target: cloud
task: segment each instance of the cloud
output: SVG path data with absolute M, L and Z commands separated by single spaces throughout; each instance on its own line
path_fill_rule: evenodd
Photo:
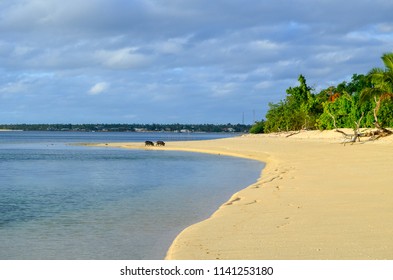
M 100 94 L 104 92 L 109 88 L 109 84 L 105 82 L 101 82 L 97 83 L 93 86 L 92 86 L 88 92 L 92 95 L 96 95 Z
M 187 35 L 189 36 L 174 38 L 169 38 L 163 41 L 160 41 L 153 44 L 153 48 L 156 52 L 166 54 L 177 54 L 181 53 L 184 49 L 184 48 L 190 40 L 192 37 L 192 35 Z
M 149 59 L 147 56 L 137 52 L 139 48 L 131 47 L 127 47 L 122 49 L 112 50 L 102 50 L 96 51 L 95 56 L 97 59 L 103 66 L 115 69 L 124 69 L 135 68 L 145 66 L 149 63 Z
M 15 94 L 25 92 L 28 88 L 28 86 L 22 81 L 16 81 L 18 82 L 14 82 L 8 83 L 0 87 L 0 94 Z
M 236 90 L 237 86 L 235 83 L 224 83 L 226 84 L 221 84 L 213 85 L 212 88 L 212 92 L 214 97 L 224 97 L 233 94 L 234 91 Z
M 243 111 L 259 109 L 258 116 L 265 113 L 269 103 L 283 98 L 287 87 L 296 85 L 298 74 L 304 74 L 309 85 L 321 87 L 346 79 L 354 73 L 365 73 L 372 68 L 382 66 L 380 59 L 382 53 L 392 51 L 393 40 L 391 18 L 391 1 L 383 0 L 368 1 L 364 0 L 338 1 L 287 0 L 267 1 L 251 0 L 246 3 L 236 0 L 191 0 L 187 1 L 171 0 L 164 1 L 156 0 L 67 0 L 2 0 L 0 5 L 0 92 L 5 101 L 0 104 L 0 112 L 7 112 L 8 108 L 18 108 L 18 101 L 26 108 L 18 114 L 21 118 L 13 119 L 11 114 L 0 115 L 3 122 L 28 121 L 29 117 L 41 122 L 56 120 L 70 122 L 89 119 L 103 122 L 129 120 L 124 116 L 133 115 L 132 120 L 138 122 L 235 122 Z M 111 95 L 104 101 L 89 96 L 106 92 L 110 89 Z M 49 112 L 42 116 L 41 111 Z

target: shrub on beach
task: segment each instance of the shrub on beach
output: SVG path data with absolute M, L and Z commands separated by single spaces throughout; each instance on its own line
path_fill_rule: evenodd
M 253 134 L 257 134 L 264 133 L 264 129 L 265 123 L 262 119 L 262 121 L 256 122 L 255 123 L 251 128 L 249 131 L 249 133 Z
M 261 123 L 257 122 L 250 131 L 250 133 L 290 131 L 305 129 L 323 129 L 364 127 L 393 127 L 393 53 L 386 53 L 381 57 L 385 65 L 385 68 L 374 68 L 367 75 L 359 74 L 354 74 L 349 82 L 345 81 L 335 86 L 331 86 L 316 93 L 312 88 L 307 85 L 305 77 L 300 75 L 298 79 L 300 85 L 296 87 L 291 87 L 286 90 L 287 94 L 285 98 L 277 103 L 269 103 L 269 109 L 266 115 L 266 120 Z

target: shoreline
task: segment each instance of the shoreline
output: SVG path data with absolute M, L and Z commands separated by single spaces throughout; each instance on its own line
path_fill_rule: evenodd
M 233 156 L 257 160 L 267 163 L 258 181 L 236 193 L 209 218 L 184 229 L 176 238 L 167 252 L 166 259 L 269 259 L 273 260 L 308 259 L 354 259 L 393 259 L 393 188 L 390 180 L 393 155 L 393 138 L 389 137 L 372 142 L 341 145 L 342 136 L 332 131 L 307 131 L 287 138 L 282 134 L 247 135 L 239 137 L 200 141 L 168 142 L 166 147 L 145 148 L 143 143 L 122 143 L 102 144 L 98 146 L 138 149 L 170 150 L 196 152 Z

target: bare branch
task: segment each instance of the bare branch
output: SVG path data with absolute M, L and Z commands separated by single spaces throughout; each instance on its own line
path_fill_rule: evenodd
M 286 138 L 287 138 L 300 133 L 302 131 L 300 130 L 295 132 L 294 132 L 286 136 Z

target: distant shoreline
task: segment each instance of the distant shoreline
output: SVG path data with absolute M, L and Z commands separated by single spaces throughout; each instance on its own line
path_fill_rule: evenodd
M 136 149 L 160 149 L 220 154 L 260 160 L 267 164 L 257 182 L 235 194 L 208 219 L 187 228 L 179 234 L 168 251 L 166 259 L 356 259 L 393 259 L 393 253 L 393 226 L 389 221 L 393 220 L 393 189 L 391 185 L 391 167 L 393 155 L 393 138 L 389 137 L 377 141 L 351 145 L 342 145 L 342 135 L 333 131 L 308 131 L 286 138 L 287 134 L 248 135 L 241 137 L 189 142 L 169 142 L 166 147 L 145 148 L 142 143 L 114 143 L 100 145 Z
M 163 132 L 186 133 L 244 133 L 249 131 L 252 125 L 244 124 L 180 124 L 175 124 L 7 124 L 0 124 L 0 129 L 12 130 L 35 131 L 63 131 L 98 132 Z

